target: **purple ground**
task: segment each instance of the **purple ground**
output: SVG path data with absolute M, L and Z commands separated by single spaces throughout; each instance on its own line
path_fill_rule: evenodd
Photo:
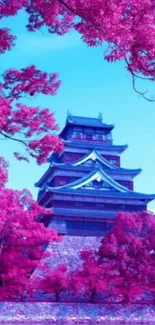
M 29 325 L 40 324 L 67 325 L 80 324 L 95 325 L 99 324 L 110 325 L 121 325 L 125 324 L 127 325 L 136 324 L 155 325 L 155 306 L 142 306 L 138 305 L 125 307 L 113 305 L 109 306 L 110 305 L 89 304 L 71 303 L 66 304 L 64 303 L 46 303 L 0 303 L 0 324 L 25 324 Z

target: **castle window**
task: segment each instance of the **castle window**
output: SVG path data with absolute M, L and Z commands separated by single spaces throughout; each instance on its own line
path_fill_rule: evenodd
M 117 160 L 115 159 L 111 160 L 110 159 L 110 163 L 114 165 L 117 165 Z
M 93 138 L 93 134 L 89 133 L 87 134 L 86 135 L 86 140 L 92 140 Z
M 103 141 L 103 136 L 102 135 L 98 135 L 98 139 L 99 141 Z
M 64 180 L 58 180 L 58 186 L 62 186 L 66 184 L 66 181 Z
M 105 205 L 101 203 L 96 203 L 96 207 L 102 209 L 104 209 Z
M 82 133 L 78 132 L 75 133 L 75 138 L 78 139 L 82 139 Z
M 72 157 L 69 153 L 66 157 L 67 159 L 66 160 L 70 162 L 71 160 L 72 162 Z
M 76 204 L 76 207 L 80 208 L 83 208 L 84 204 L 83 202 L 76 202 L 75 206 Z

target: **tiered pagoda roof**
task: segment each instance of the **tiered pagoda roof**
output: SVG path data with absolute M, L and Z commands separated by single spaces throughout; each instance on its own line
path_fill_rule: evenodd
M 134 192 L 133 187 L 133 179 L 141 172 L 141 168 L 135 169 L 128 169 L 120 167 L 120 155 L 127 147 L 127 145 L 121 146 L 113 145 L 111 132 L 115 125 L 108 125 L 102 122 L 102 118 L 89 118 L 73 116 L 69 114 L 67 117 L 66 124 L 60 135 L 64 143 L 64 151 L 58 156 L 52 154 L 49 160 L 50 165 L 47 171 L 43 176 L 35 185 L 40 188 L 38 199 L 40 204 L 52 209 L 54 213 L 53 218 L 59 220 L 59 224 L 61 218 L 70 224 L 70 220 L 78 226 L 75 221 L 81 220 L 90 221 L 96 220 L 105 221 L 105 217 L 109 218 L 113 218 L 120 210 L 132 212 L 146 210 L 148 202 L 155 199 L 155 195 L 146 194 Z
M 108 175 L 111 174 L 111 175 L 116 173 L 118 174 L 122 174 L 133 175 L 130 177 L 134 177 L 136 176 L 142 171 L 141 168 L 135 169 L 129 169 L 118 167 L 112 164 L 100 155 L 101 154 L 94 149 L 87 154 L 83 157 L 72 164 L 68 164 L 61 162 L 53 161 L 50 165 L 48 169 L 41 179 L 34 185 L 37 187 L 41 187 L 44 183 L 48 184 L 48 180 L 50 179 L 51 173 L 53 169 L 58 169 L 72 171 L 76 171 L 77 173 L 82 171 L 84 172 L 88 172 L 92 170 L 92 164 L 88 165 L 86 164 L 89 160 L 94 162 L 95 160 L 98 164 L 98 169 L 100 165 L 101 171 L 103 168 L 105 172 L 106 171 Z

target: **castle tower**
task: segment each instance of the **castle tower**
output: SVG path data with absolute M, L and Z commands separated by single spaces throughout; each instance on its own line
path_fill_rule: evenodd
M 93 118 L 74 116 L 68 112 L 65 126 L 60 134 L 64 144 L 64 152 L 58 156 L 52 154 L 48 161 L 50 165 L 47 171 L 43 176 L 35 185 L 39 188 L 38 201 L 42 206 L 52 209 L 53 213 L 44 219 L 46 225 L 56 229 L 58 233 L 73 236 L 103 236 L 111 227 L 115 217 L 120 211 L 131 212 L 131 213 L 146 210 L 148 202 L 154 199 L 155 195 L 151 195 L 134 192 L 134 179 L 141 171 L 141 169 L 126 169 L 121 167 L 121 154 L 127 149 L 127 145 L 117 145 L 113 144 L 112 133 L 114 126 L 103 123 L 101 113 L 98 118 Z

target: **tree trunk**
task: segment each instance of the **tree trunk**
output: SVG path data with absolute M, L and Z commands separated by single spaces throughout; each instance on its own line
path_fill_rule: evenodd
M 127 296 L 129 295 L 124 295 L 124 297 L 122 301 L 122 303 L 128 304 L 130 301 L 129 297 Z
M 55 293 L 56 301 L 57 302 L 59 302 L 60 298 L 60 292 L 55 291 L 57 292 Z
M 3 285 L 3 281 L 0 275 L 0 287 L 4 286 Z
M 94 303 L 95 301 L 96 295 L 96 291 L 92 291 L 91 293 L 90 302 Z

